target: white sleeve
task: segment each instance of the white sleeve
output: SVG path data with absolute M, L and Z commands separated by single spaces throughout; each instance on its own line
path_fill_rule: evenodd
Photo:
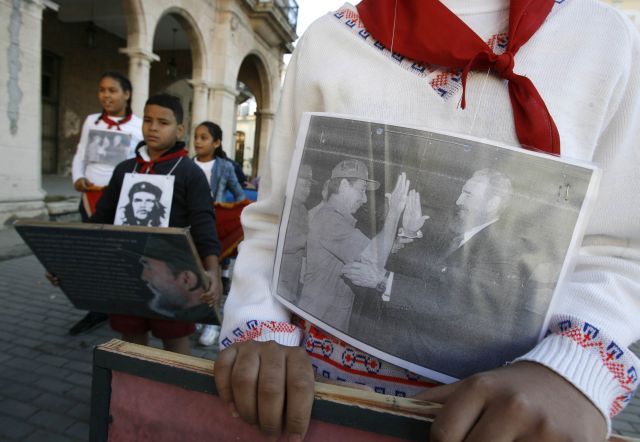
M 562 293 L 551 321 L 549 334 L 535 349 L 518 359 L 534 361 L 546 365 L 567 379 L 593 401 L 606 418 L 610 429 L 610 418 L 622 410 L 631 399 L 638 384 L 640 361 L 627 347 L 640 338 L 640 70 L 636 69 L 640 61 L 640 39 L 635 29 L 629 29 L 629 46 L 628 69 L 619 82 L 620 99 L 612 105 L 609 123 L 600 137 L 594 159 L 603 169 L 600 191 L 567 291 Z
M 245 240 L 239 245 L 239 254 L 234 267 L 233 284 L 224 308 L 224 319 L 221 331 L 220 345 L 222 349 L 236 342 L 247 340 L 274 340 L 284 345 L 299 345 L 302 337 L 301 331 L 290 323 L 291 314 L 272 297 L 270 286 L 273 269 L 278 228 L 285 197 L 286 183 L 301 115 L 304 111 L 322 111 L 322 103 L 319 92 L 307 75 L 311 66 L 305 60 L 305 35 L 300 40 L 289 65 L 270 141 L 264 176 L 261 176 L 258 201 L 246 207 L 241 216 Z
M 85 120 L 82 127 L 80 139 L 74 156 L 72 162 L 72 179 L 74 184 L 79 179 L 85 177 L 86 162 L 85 159 L 86 148 L 88 140 L 88 134 L 91 123 L 92 125 L 92 120 L 96 116 L 90 115 Z

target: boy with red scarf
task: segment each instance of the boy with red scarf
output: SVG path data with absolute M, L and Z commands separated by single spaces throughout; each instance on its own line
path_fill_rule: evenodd
M 637 388 L 640 363 L 627 347 L 640 337 L 640 157 L 637 144 L 640 137 L 640 39 L 632 23 L 612 8 L 596 0 L 364 0 L 355 8 L 349 5 L 316 21 L 300 40 L 287 73 L 259 201 L 246 209 L 242 219 L 246 238 L 237 261 L 220 340 L 223 350 L 216 363 L 216 382 L 221 396 L 235 414 L 273 436 L 285 432 L 291 440 L 302 440 L 307 429 L 313 398 L 314 369 L 329 378 L 370 385 L 393 384 L 408 394 L 417 393 L 421 385 L 387 364 L 384 376 L 370 376 L 345 369 L 340 364 L 300 347 L 303 338 L 327 338 L 338 349 L 345 345 L 311 326 L 304 329 L 291 324 L 291 315 L 271 297 L 270 286 L 279 219 L 283 205 L 287 175 L 302 112 L 321 111 L 469 135 L 596 163 L 602 168 L 601 189 L 570 281 L 553 310 L 548 336 L 513 364 L 419 393 L 420 398 L 445 404 L 431 429 L 431 440 L 550 441 L 564 440 L 603 441 L 612 417 L 622 409 Z
M 210 280 L 209 290 L 202 296 L 208 299 L 219 299 L 221 292 L 221 285 L 218 261 L 220 246 L 216 233 L 215 217 L 211 200 L 209 185 L 202 171 L 188 158 L 184 143 L 178 140 L 183 134 L 185 128 L 182 124 L 183 110 L 178 98 L 165 94 L 150 97 L 145 104 L 142 129 L 145 141 L 136 148 L 136 158 L 121 162 L 115 169 L 107 189 L 97 204 L 96 212 L 89 220 L 94 223 L 113 224 L 116 215 L 121 188 L 126 173 L 173 174 L 175 178 L 169 221 L 169 227 L 190 227 L 190 232 Z M 187 337 L 196 330 L 193 323 L 119 315 L 110 315 L 111 325 L 113 329 L 122 333 L 124 340 L 144 345 L 148 344 L 148 330 L 163 341 L 165 349 L 190 355 L 190 345 Z

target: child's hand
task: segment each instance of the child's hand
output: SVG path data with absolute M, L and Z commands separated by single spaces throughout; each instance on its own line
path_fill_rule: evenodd
M 223 290 L 219 272 L 209 271 L 204 271 L 209 278 L 210 283 L 208 290 L 201 295 L 200 298 L 203 302 L 209 304 L 213 308 L 217 307 L 221 299 Z
M 52 285 L 57 286 L 59 286 L 60 282 L 59 278 L 55 275 L 49 272 L 46 272 L 45 275 L 46 277 Z
M 607 431 L 605 419 L 592 402 L 568 382 L 551 370 L 539 364 L 528 362 L 519 362 L 512 365 L 479 374 L 453 384 L 432 388 L 418 395 L 417 399 L 444 403 L 431 428 L 431 441 L 437 442 L 460 441 L 532 441 L 547 442 L 568 440 L 601 442 L 605 440 Z
M 84 192 L 88 190 L 93 186 L 92 182 L 85 178 L 80 178 L 74 182 L 74 187 L 76 191 L 80 192 Z
M 308 428 L 314 396 L 314 374 L 309 358 L 304 349 L 300 347 L 288 347 L 278 344 L 273 341 L 267 342 L 247 341 L 235 344 L 220 353 L 214 367 L 216 385 L 221 399 L 228 405 L 232 413 L 252 425 L 256 425 L 269 436 L 277 436 L 284 432 L 288 435 L 288 440 L 302 441 Z

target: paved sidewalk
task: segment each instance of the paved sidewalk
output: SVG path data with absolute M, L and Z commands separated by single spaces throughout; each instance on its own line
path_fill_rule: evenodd
M 76 310 L 58 288 L 52 287 L 44 277 L 44 270 L 33 255 L 0 261 L 0 331 L 0 441 L 88 441 L 90 402 L 90 391 L 92 367 L 92 348 L 96 345 L 118 336 L 105 325 L 85 335 L 74 337 L 67 335 L 68 328 L 83 316 L 83 312 Z M 624 412 L 614 420 L 614 429 L 617 433 L 640 438 L 640 397 L 636 396 Z M 215 360 L 216 351 L 195 347 L 194 355 Z M 151 343 L 160 348 L 158 340 Z
M 88 334 L 72 337 L 67 334 L 68 328 L 83 316 L 84 312 L 76 310 L 60 290 L 50 285 L 44 276 L 44 269 L 32 255 L 0 261 L 0 369 L 0 441 L 54 442 L 59 441 L 87 441 L 89 432 L 90 396 L 92 365 L 92 348 L 119 335 L 104 324 Z M 209 350 L 194 345 L 196 356 L 215 359 L 217 345 Z M 160 341 L 152 340 L 152 346 L 161 347 Z

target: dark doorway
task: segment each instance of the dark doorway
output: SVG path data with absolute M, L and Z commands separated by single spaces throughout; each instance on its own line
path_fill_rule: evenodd
M 60 66 L 61 62 L 60 57 L 48 51 L 43 51 L 42 56 L 42 87 L 41 91 L 42 109 L 42 161 L 41 165 L 43 174 L 53 174 L 57 173 L 58 158 L 58 123 Z

